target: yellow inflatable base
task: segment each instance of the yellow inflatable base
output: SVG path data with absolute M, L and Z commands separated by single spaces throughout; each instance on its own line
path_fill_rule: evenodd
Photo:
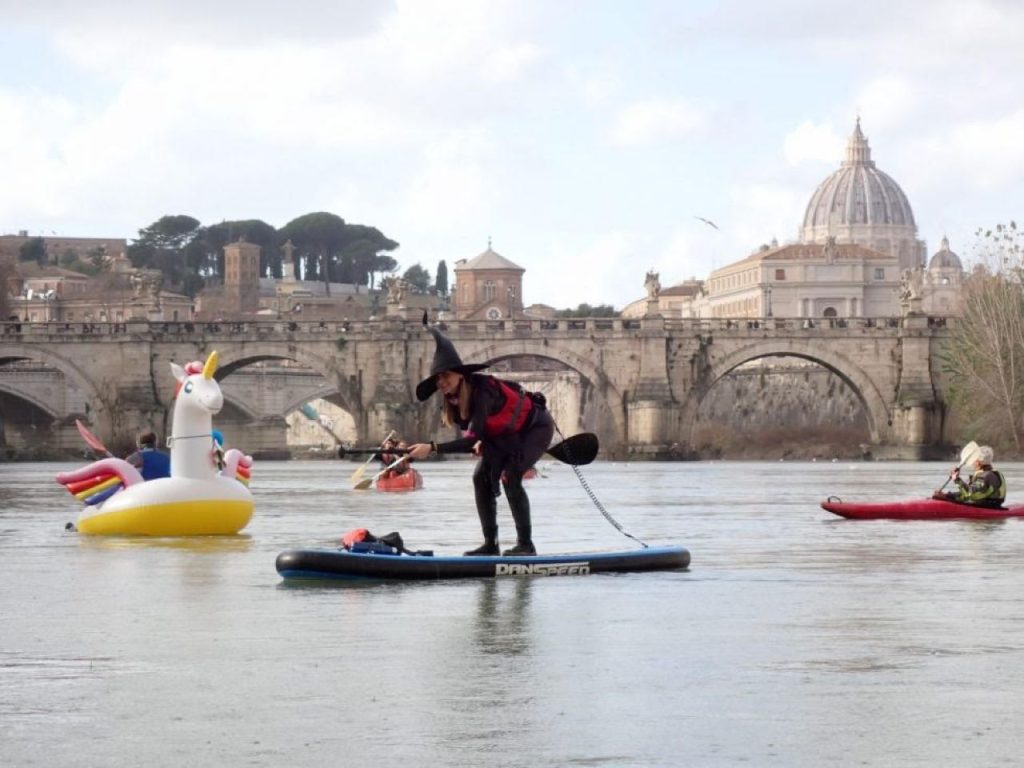
M 137 506 L 80 518 L 77 527 L 80 533 L 90 535 L 192 536 L 197 535 L 228 535 L 237 533 L 248 524 L 252 516 L 254 505 L 251 500 L 199 500 Z

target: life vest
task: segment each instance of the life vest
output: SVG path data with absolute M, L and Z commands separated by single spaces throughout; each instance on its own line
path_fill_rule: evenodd
M 533 401 L 527 392 L 504 381 L 491 377 L 488 381 L 489 386 L 497 388 L 504 397 L 505 401 L 500 410 L 486 418 L 484 425 L 485 436 L 492 437 L 518 432 L 527 422 L 533 408 Z
M 170 458 L 167 454 L 153 449 L 145 448 L 141 450 L 142 463 L 141 474 L 144 480 L 151 480 L 170 476 Z

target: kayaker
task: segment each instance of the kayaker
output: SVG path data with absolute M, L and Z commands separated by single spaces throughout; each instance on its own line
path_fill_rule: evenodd
M 380 455 L 380 459 L 383 467 L 387 471 L 381 476 L 385 479 L 391 478 L 405 473 L 409 467 L 409 460 L 403 461 L 394 466 L 390 466 L 399 459 L 402 453 L 391 453 L 390 451 L 394 449 L 407 449 L 409 445 L 404 441 L 397 441 L 392 438 L 388 438 L 382 445 L 382 451 Z
M 170 476 L 170 455 L 156 449 L 156 435 L 150 431 L 139 435 L 137 439 L 137 449 L 125 459 L 140 472 L 144 480 L 150 480 Z
M 961 479 L 959 466 L 951 471 L 950 478 L 956 483 L 957 489 L 944 495 L 947 499 L 955 502 L 995 508 L 1002 506 L 1006 495 L 1006 481 L 1002 473 L 992 467 L 994 452 L 990 446 L 981 446 L 973 463 L 973 471 L 967 484 Z
M 522 473 L 537 461 L 548 447 L 554 432 L 554 423 L 542 396 L 527 392 L 518 384 L 478 373 L 488 364 L 463 364 L 453 344 L 438 329 L 431 327 L 428 331 L 434 336 L 436 347 L 429 376 L 417 385 L 416 394 L 419 401 L 426 401 L 438 390 L 441 394 L 441 417 L 445 426 L 456 426 L 463 430 L 463 437 L 444 443 L 418 443 L 410 446 L 410 458 L 423 459 L 433 454 L 471 452 L 480 457 L 473 475 L 475 501 L 484 539 L 482 546 L 464 553 L 468 555 L 535 555 L 529 499 L 522 484 Z M 517 532 L 516 544 L 502 553 L 499 546 L 497 518 L 497 500 L 502 486 L 505 491 Z

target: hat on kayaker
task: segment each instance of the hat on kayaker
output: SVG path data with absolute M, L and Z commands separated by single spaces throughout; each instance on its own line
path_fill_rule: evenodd
M 442 334 L 437 328 L 427 326 L 427 330 L 434 336 L 436 346 L 429 375 L 416 386 L 416 394 L 419 401 L 426 401 L 437 389 L 436 375 L 448 371 L 466 375 L 488 368 L 488 364 L 464 364 L 451 341 Z M 423 323 L 427 325 L 427 317 L 424 313 Z
M 994 453 L 992 448 L 988 446 L 981 446 L 978 450 L 978 456 L 976 461 L 986 465 L 991 465 L 994 458 Z

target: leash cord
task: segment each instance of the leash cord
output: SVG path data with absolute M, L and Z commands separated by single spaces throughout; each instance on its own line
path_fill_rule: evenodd
M 638 543 L 644 548 L 649 548 L 648 544 L 626 531 L 610 514 L 598 498 L 583 475 L 578 465 L 574 462 L 571 449 L 566 442 L 565 447 L 566 453 L 570 460 L 570 465 L 580 484 L 592 502 L 610 524 L 618 530 L 622 534 Z M 565 437 L 555 422 L 555 430 L 563 441 L 565 441 Z

